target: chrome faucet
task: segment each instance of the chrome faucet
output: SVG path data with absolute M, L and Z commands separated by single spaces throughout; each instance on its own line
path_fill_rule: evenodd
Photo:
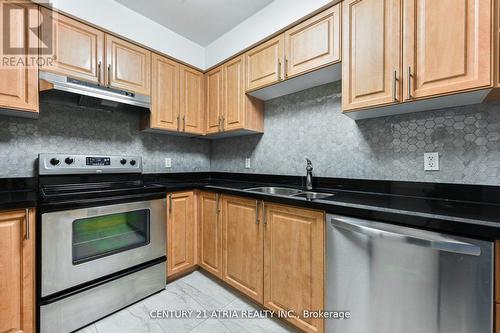
M 310 159 L 306 158 L 307 165 L 306 166 L 307 175 L 306 176 L 306 190 L 312 190 L 313 188 L 312 172 L 313 168 L 312 163 Z

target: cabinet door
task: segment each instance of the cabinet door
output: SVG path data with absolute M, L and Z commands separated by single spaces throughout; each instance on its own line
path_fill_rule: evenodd
M 175 131 L 179 130 L 180 125 L 179 93 L 179 64 L 173 61 L 153 53 L 152 60 L 152 90 L 151 99 L 152 103 L 151 110 L 151 122 L 150 126 L 153 128 Z
M 223 256 L 223 280 L 243 293 L 260 303 L 263 302 L 263 240 L 261 217 L 258 210 L 260 203 L 256 200 L 230 196 L 223 196 L 222 204 Z
M 492 82 L 491 75 L 491 14 L 491 0 L 441 0 L 437 1 L 427 0 L 406 0 L 404 11 L 404 37 L 403 41 L 404 57 L 404 95 L 407 100 L 416 99 L 490 86 Z
M 136 45 L 110 35 L 106 35 L 106 53 L 107 65 L 106 75 L 108 85 L 112 87 L 145 95 L 150 95 L 151 67 L 151 52 Z
M 245 127 L 245 115 L 246 117 L 245 102 L 246 96 L 244 86 L 244 76 L 245 70 L 243 55 L 228 62 L 224 65 L 224 112 L 222 120 L 223 126 L 223 130 L 232 130 Z
M 0 297 L 2 305 L 0 307 L 0 333 L 14 332 L 19 333 L 30 333 L 35 332 L 34 327 L 35 300 L 34 255 L 34 241 L 35 237 L 34 212 L 30 210 L 27 216 L 25 211 L 9 211 L 0 213 L 0 265 L 1 269 L 0 280 Z
M 169 277 L 175 274 L 181 273 L 189 270 L 195 266 L 195 229 L 196 225 L 195 220 L 195 205 L 193 192 L 182 192 L 169 194 L 168 207 L 167 232 L 167 246 L 168 250 L 167 257 L 167 276 Z
M 264 222 L 264 306 L 275 311 L 293 311 L 296 318 L 289 318 L 288 320 L 305 332 L 324 332 L 324 320 L 303 318 L 302 314 L 304 310 L 319 310 L 324 309 L 324 231 L 325 218 L 323 212 L 266 203 Z
M 343 4 L 343 14 L 342 103 L 344 111 L 397 103 L 401 100 L 401 41 L 401 0 L 345 0 Z
M 201 192 L 199 196 L 199 214 L 200 218 L 199 223 L 199 265 L 205 270 L 218 277 L 222 277 L 222 227 L 220 217 L 219 195 L 214 193 L 205 192 Z
M 341 36 L 340 17 L 340 3 L 285 32 L 285 78 L 296 76 L 324 66 L 332 63 L 340 61 Z
M 219 67 L 212 70 L 206 74 L 206 91 L 207 123 L 207 133 L 216 133 L 222 130 L 222 126 L 221 122 L 223 113 L 223 67 Z
M 41 70 L 53 72 L 75 78 L 98 83 L 103 83 L 104 32 L 101 31 L 43 7 L 41 6 L 42 18 L 48 19 L 51 16 L 52 22 L 52 31 L 53 51 L 55 58 L 54 62 L 49 65 L 42 66 Z M 50 31 L 46 25 L 41 25 L 41 32 L 42 40 L 45 40 Z
M 204 134 L 204 78 L 203 73 L 183 65 L 181 65 L 180 72 L 180 104 L 181 126 L 181 131 L 196 134 Z
M 255 90 L 275 83 L 283 79 L 283 70 L 284 36 L 280 35 L 252 49 L 245 54 L 246 67 L 246 91 Z
M 27 3 L 11 2 L 0 0 L 0 17 L 7 17 L 7 10 L 10 10 L 10 22 L 0 24 L 0 33 L 4 36 L 9 33 L 11 40 L 11 44 L 18 48 L 22 49 L 22 55 L 1 54 L 7 58 L 13 57 L 14 63 L 5 65 L 4 62 L 0 63 L 0 108 L 10 109 L 34 112 L 38 112 L 38 68 L 35 66 L 26 66 L 30 57 L 36 57 L 38 54 L 30 54 L 30 49 L 37 48 L 38 40 L 35 34 L 31 33 L 29 29 L 38 27 L 39 16 L 38 7 Z M 8 31 L 4 31 L 7 27 Z

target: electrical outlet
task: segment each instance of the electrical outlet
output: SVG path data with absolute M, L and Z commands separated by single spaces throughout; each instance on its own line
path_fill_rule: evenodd
M 246 169 L 250 169 L 251 167 L 251 160 L 250 158 L 246 158 L 245 161 L 245 167 Z
M 427 171 L 438 171 L 440 170 L 439 161 L 439 153 L 435 152 L 436 153 L 425 153 L 424 156 L 424 170 Z
M 170 168 L 172 167 L 171 162 L 171 158 L 165 158 L 165 168 Z

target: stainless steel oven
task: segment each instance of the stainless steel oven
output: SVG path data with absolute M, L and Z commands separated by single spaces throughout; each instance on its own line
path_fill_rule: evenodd
M 41 292 L 44 297 L 104 276 L 165 256 L 166 249 L 165 244 L 165 199 L 158 199 L 149 201 L 133 202 L 107 206 L 86 208 L 54 212 L 43 214 L 41 218 L 42 228 L 42 246 L 41 251 L 42 269 Z
M 40 154 L 39 159 L 39 181 L 40 203 L 39 231 L 37 246 L 40 259 L 37 271 L 39 289 L 37 299 L 39 315 L 38 327 L 40 333 L 59 333 L 72 332 L 154 293 L 164 289 L 166 282 L 166 195 L 164 187 L 142 183 L 142 166 L 140 157 Z

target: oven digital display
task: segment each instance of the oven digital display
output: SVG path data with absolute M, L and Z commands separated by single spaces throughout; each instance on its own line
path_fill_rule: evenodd
M 89 166 L 109 166 L 111 162 L 110 159 L 110 157 L 86 157 L 86 165 Z

